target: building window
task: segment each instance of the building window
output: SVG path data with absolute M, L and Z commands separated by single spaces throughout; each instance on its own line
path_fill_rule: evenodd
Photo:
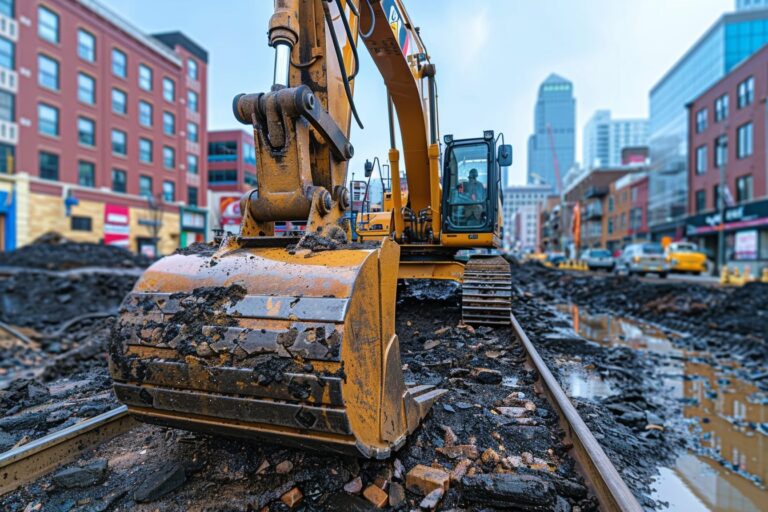
M 163 96 L 166 101 L 173 103 L 175 100 L 175 82 L 171 79 L 167 77 L 163 77 Z
M 52 11 L 42 6 L 38 6 L 38 33 L 39 37 L 55 44 L 59 44 L 59 16 Z
M 153 159 L 153 144 L 151 140 L 143 138 L 139 138 L 139 161 L 146 163 L 152 163 Z
M 89 62 L 94 62 L 95 60 L 96 43 L 95 38 L 92 34 L 82 29 L 78 29 L 78 44 L 77 51 L 80 58 Z
M 86 118 L 79 117 L 77 122 L 78 132 L 78 143 L 89 146 L 95 146 L 95 121 Z
M 189 173 L 194 174 L 198 174 L 199 170 L 198 157 L 192 154 L 188 154 L 187 159 L 187 168 Z
M 38 57 L 38 82 L 40 86 L 54 90 L 59 90 L 59 62 L 44 55 L 40 54 Z
M 188 59 L 187 63 L 188 71 L 188 77 L 192 80 L 198 80 L 198 67 L 197 62 L 192 59 Z
M 608 221 L 607 228 L 608 234 L 613 234 L 614 228 L 614 223 L 613 219 L 609 219 Z
M 736 182 L 737 202 L 740 203 L 752 200 L 753 198 L 753 179 L 752 175 L 748 175 L 737 178 Z
M 188 109 L 193 112 L 198 112 L 198 94 L 193 91 L 188 91 L 188 96 L 187 100 L 188 104 Z
M 727 94 L 725 94 L 716 99 L 715 104 L 715 121 L 720 122 L 728 117 L 729 103 L 729 98 Z
M 719 168 L 721 166 L 727 165 L 728 141 L 726 135 L 722 135 L 715 140 L 714 148 L 715 150 L 715 166 Z
M 163 200 L 166 202 L 175 202 L 175 186 L 174 182 L 168 181 L 163 181 Z
M 14 0 L 0 0 L 0 13 L 10 18 L 14 18 Z
M 237 142 L 233 141 L 225 141 L 223 142 L 210 142 L 208 145 L 208 161 L 233 161 L 237 159 Z
M 187 140 L 194 143 L 197 143 L 199 139 L 198 134 L 198 125 L 194 123 L 190 122 L 187 125 Z
M 122 78 L 127 78 L 127 57 L 125 53 L 113 47 L 112 52 L 112 73 L 116 76 Z
M 127 185 L 126 172 L 122 170 L 116 169 L 112 169 L 112 191 L 120 193 L 126 193 Z
M 702 190 L 697 190 L 695 194 L 695 212 L 698 213 L 703 212 L 706 208 L 706 192 L 703 188 Z
M 153 123 L 153 109 L 152 105 L 144 101 L 139 101 L 139 123 L 143 126 L 147 127 L 151 127 Z
M 708 110 L 705 108 L 701 108 L 696 114 L 696 133 L 701 133 L 707 129 L 707 122 Z
M 41 103 L 38 106 L 38 131 L 42 134 L 52 136 L 59 136 L 59 111 L 57 108 Z
M 0 143 L 0 173 L 14 173 L 15 146 Z
M 95 167 L 93 163 L 89 162 L 80 161 L 78 164 L 78 185 L 86 187 L 95 187 Z
M 152 82 L 153 80 L 152 74 L 153 73 L 151 68 L 143 64 L 139 65 L 139 87 L 146 91 L 151 91 L 153 86 Z
M 127 112 L 127 97 L 126 93 L 118 89 L 113 88 L 111 96 L 112 98 L 112 111 L 115 113 L 125 115 Z
M 163 112 L 163 130 L 165 134 L 170 135 L 175 135 L 175 117 L 172 113 L 168 112 Z
M 163 162 L 164 168 L 169 169 L 175 169 L 175 151 L 172 147 L 164 146 L 163 151 Z
M 15 122 L 15 95 L 4 91 L 0 91 L 0 120 Z
M 74 214 L 71 218 L 71 231 L 92 231 L 92 218 L 83 216 L 74 216 Z
M 78 98 L 81 102 L 92 105 L 95 103 L 95 79 L 83 73 L 78 73 Z
M 250 186 L 255 187 L 257 186 L 257 179 L 256 174 L 249 172 L 245 172 L 244 175 L 244 182 L 245 184 Z
M 40 177 L 43 179 L 55 181 L 59 179 L 59 156 L 55 154 L 46 152 L 39 152 L 39 167 Z
M 613 197 L 609 197 L 608 200 L 608 210 L 609 212 L 613 212 L 614 208 L 614 199 Z
M 237 183 L 237 171 L 233 169 L 231 170 L 209 170 L 208 175 L 208 182 L 221 184 L 222 183 Z
M 112 150 L 113 154 L 125 156 L 127 153 L 127 137 L 126 133 L 120 130 L 113 129 L 111 133 L 111 138 Z
M 140 176 L 139 181 L 139 192 L 141 196 L 146 197 L 153 197 L 152 184 L 152 178 L 147 176 Z
M 737 158 L 742 159 L 751 156 L 753 153 L 753 125 L 751 122 L 741 126 L 737 130 L 738 141 L 737 150 Z
M 255 146 L 248 144 L 243 144 L 243 158 L 244 162 L 248 164 L 255 165 L 256 161 Z
M 190 186 L 189 188 L 188 186 L 188 201 L 187 201 L 189 206 L 197 207 L 198 205 L 198 189 L 199 188 Z
M 4 67 L 8 69 L 14 69 L 15 65 L 15 46 L 13 42 L 1 37 L 0 38 L 0 67 Z
M 754 77 L 750 77 L 738 85 L 738 101 L 737 99 L 738 108 L 742 108 L 751 104 L 754 100 Z
M 703 145 L 696 148 L 695 160 L 695 164 L 696 174 L 700 175 L 706 173 L 707 169 L 707 145 Z

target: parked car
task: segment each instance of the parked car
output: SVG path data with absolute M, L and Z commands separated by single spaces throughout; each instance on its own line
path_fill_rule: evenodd
M 642 276 L 648 273 L 656 273 L 662 278 L 666 278 L 671 266 L 667 260 L 662 246 L 657 243 L 640 243 L 627 246 L 619 258 L 616 263 L 615 270 L 618 273 L 634 274 Z
M 586 264 L 590 271 L 595 271 L 600 270 L 611 271 L 615 268 L 615 259 L 608 250 L 602 249 L 589 249 L 582 254 L 582 259 Z
M 565 261 L 566 259 L 564 254 L 560 252 L 548 252 L 545 260 L 553 266 L 556 267 L 561 263 Z
M 666 257 L 671 266 L 671 272 L 690 273 L 703 273 L 707 271 L 707 258 L 705 254 L 699 250 L 695 243 L 688 242 L 673 242 L 666 248 Z

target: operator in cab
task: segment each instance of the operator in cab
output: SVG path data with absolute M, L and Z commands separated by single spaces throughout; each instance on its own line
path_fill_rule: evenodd
M 464 185 L 463 192 L 468 198 L 468 202 L 473 203 L 466 206 L 464 212 L 467 225 L 473 225 L 482 224 L 485 207 L 486 191 L 484 186 L 478 179 L 478 172 L 476 168 L 472 168 L 469 172 L 469 179 Z

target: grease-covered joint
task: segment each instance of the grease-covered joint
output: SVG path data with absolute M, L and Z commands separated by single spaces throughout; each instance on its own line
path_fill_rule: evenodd
M 251 94 L 238 94 L 233 100 L 233 104 L 232 104 L 234 116 L 238 122 L 248 125 L 254 125 L 256 120 L 256 116 L 259 111 L 259 104 L 263 93 L 255 93 Z
M 341 185 L 336 185 L 333 190 L 333 198 L 339 205 L 342 210 L 345 211 L 350 207 L 350 196 L 349 191 L 346 187 Z
M 298 15 L 298 0 L 275 0 L 274 5 L 274 13 L 270 18 L 268 34 L 269 36 L 269 45 L 273 47 L 281 43 L 288 44 L 292 49 L 298 41 L 300 29 Z

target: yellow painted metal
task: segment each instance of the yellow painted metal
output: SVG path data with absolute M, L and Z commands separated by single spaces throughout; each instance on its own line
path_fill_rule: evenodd
M 432 212 L 432 230 L 436 237 L 441 231 L 441 198 L 442 194 L 439 173 L 440 162 L 439 159 L 440 154 L 439 149 L 439 145 L 436 143 L 430 145 L 429 149 L 430 201 L 430 205 Z
M 440 244 L 446 247 L 467 248 L 490 247 L 498 247 L 499 241 L 498 236 L 494 233 L 442 233 L 440 239 Z
M 450 280 L 461 283 L 463 279 L 464 264 L 456 260 L 440 261 L 407 261 L 401 260 L 398 275 L 399 279 L 425 279 Z
M 404 229 L 404 222 L 402 212 L 403 204 L 401 194 L 397 192 L 401 190 L 399 161 L 400 157 L 399 152 L 396 148 L 390 148 L 388 155 L 390 165 L 392 194 L 394 217 L 394 226 L 395 240 L 400 240 Z

